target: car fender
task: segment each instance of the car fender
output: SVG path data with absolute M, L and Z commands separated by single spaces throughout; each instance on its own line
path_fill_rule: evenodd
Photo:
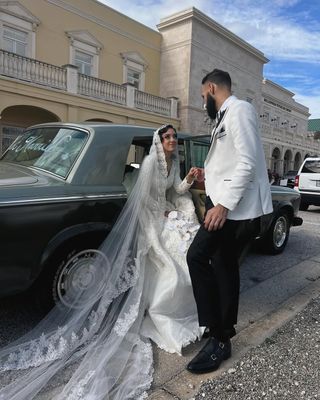
M 111 224 L 104 222 L 90 222 L 88 223 L 78 224 L 64 229 L 55 235 L 49 242 L 43 252 L 39 266 L 38 270 L 34 272 L 37 276 L 40 273 L 42 268 L 54 253 L 65 244 L 80 237 L 89 236 L 95 234 L 101 235 L 101 242 L 108 234 L 112 228 Z

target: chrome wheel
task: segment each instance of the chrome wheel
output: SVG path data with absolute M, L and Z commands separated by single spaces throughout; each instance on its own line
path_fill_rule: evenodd
M 56 277 L 55 288 L 58 302 L 69 308 L 79 308 L 97 299 L 102 291 L 106 281 L 106 274 L 109 269 L 108 266 L 108 261 L 106 257 L 101 251 L 93 249 L 87 249 L 79 252 L 72 257 L 59 271 Z
M 287 237 L 288 229 L 288 223 L 287 218 L 283 215 L 282 214 L 276 221 L 273 232 L 273 238 L 274 246 L 277 248 L 281 248 L 285 242 Z

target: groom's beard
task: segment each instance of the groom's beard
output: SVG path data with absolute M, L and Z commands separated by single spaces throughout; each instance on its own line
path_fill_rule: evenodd
M 207 113 L 209 117 L 213 120 L 216 118 L 216 115 L 218 111 L 216 106 L 216 102 L 214 98 L 209 94 L 208 94 L 207 98 L 206 107 Z

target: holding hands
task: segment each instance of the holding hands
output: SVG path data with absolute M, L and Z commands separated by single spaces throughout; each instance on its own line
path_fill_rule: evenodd
M 193 183 L 194 180 L 198 180 L 196 181 L 201 182 L 204 180 L 204 168 L 192 167 L 189 171 L 186 177 L 187 181 L 189 184 Z

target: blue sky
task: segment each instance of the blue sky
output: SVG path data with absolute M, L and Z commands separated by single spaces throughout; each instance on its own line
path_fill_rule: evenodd
M 270 61 L 264 68 L 264 77 L 271 80 L 295 93 L 294 99 L 308 107 L 312 118 L 320 118 L 320 0 L 177 0 L 99 0 L 107 5 L 136 20 L 156 30 L 156 26 L 162 18 L 190 7 L 194 6 L 264 53 Z

